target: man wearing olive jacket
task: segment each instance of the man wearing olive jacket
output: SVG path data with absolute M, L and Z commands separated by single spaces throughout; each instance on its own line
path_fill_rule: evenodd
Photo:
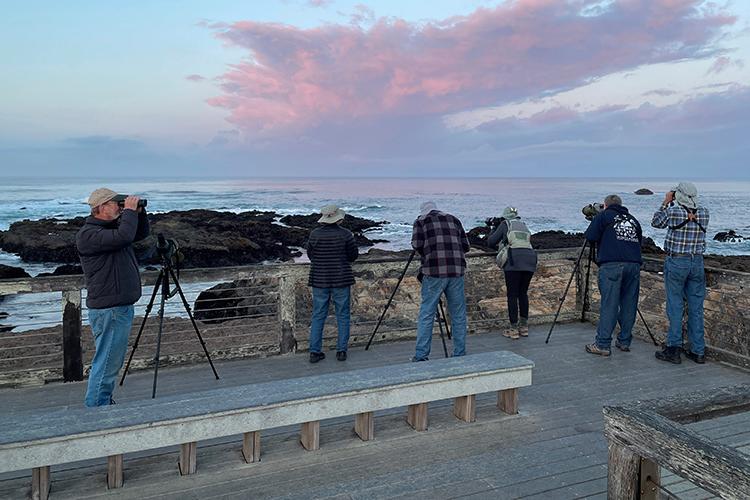
M 147 237 L 149 233 L 149 223 L 144 209 L 138 207 L 139 197 L 120 195 L 106 188 L 99 188 L 90 195 L 88 202 L 91 208 L 91 214 L 77 234 L 76 243 L 84 274 L 87 290 L 87 307 L 89 311 L 89 320 L 96 348 L 89 375 L 85 405 L 91 407 L 113 404 L 112 394 L 116 377 L 124 361 L 134 314 L 134 304 L 141 296 L 141 284 L 138 266 L 132 244 Z

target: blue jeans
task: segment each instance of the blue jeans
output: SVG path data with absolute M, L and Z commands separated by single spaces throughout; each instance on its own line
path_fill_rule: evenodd
M 596 337 L 596 344 L 600 349 L 609 350 L 611 345 L 612 333 L 617 323 L 621 326 L 618 338 L 619 345 L 628 346 L 632 343 L 632 331 L 635 321 L 638 304 L 640 279 L 640 264 L 629 262 L 608 262 L 599 266 L 598 279 L 598 284 L 601 297 L 600 308 L 600 315 Z
M 464 277 L 444 278 L 439 278 L 424 276 L 422 281 L 421 294 L 422 299 L 418 318 L 415 360 L 422 360 L 427 359 L 430 353 L 435 315 L 440 297 L 444 293 L 447 299 L 448 310 L 451 320 L 453 348 L 453 356 L 463 356 L 465 352 L 465 343 L 467 331 L 466 305 L 464 290 Z
M 134 314 L 134 305 L 130 305 L 101 309 L 89 309 L 89 322 L 94 338 L 96 351 L 92 362 L 85 399 L 85 405 L 89 407 L 109 405 L 114 388 L 116 378 L 123 364 L 125 357 Z
M 330 288 L 322 288 L 312 287 L 313 308 L 311 322 L 309 344 L 309 352 L 313 352 L 320 353 L 322 348 L 322 339 L 324 327 L 329 308 L 329 304 L 332 298 L 334 304 L 338 330 L 337 351 L 346 353 L 350 334 L 350 286 L 346 287 Z
M 703 355 L 705 350 L 704 329 L 704 311 L 703 306 L 706 290 L 703 255 L 672 257 L 668 256 L 665 260 L 664 271 L 664 278 L 666 293 L 666 308 L 669 321 L 669 331 L 667 337 L 667 347 L 682 347 L 682 321 L 685 298 L 688 306 L 688 338 L 691 345 L 690 349 L 694 354 Z

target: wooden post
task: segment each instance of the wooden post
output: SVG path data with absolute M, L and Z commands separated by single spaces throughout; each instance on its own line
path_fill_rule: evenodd
M 518 389 L 514 388 L 515 389 L 510 389 L 498 391 L 498 400 L 497 405 L 500 410 L 508 414 L 513 415 L 518 413 Z
M 658 500 L 659 496 L 659 489 L 657 486 L 661 484 L 660 479 L 660 470 L 658 464 L 641 456 L 640 461 L 639 481 L 640 491 L 640 500 Z
M 454 405 L 453 412 L 456 417 L 465 422 L 474 422 L 476 419 L 476 408 L 475 395 L 470 395 L 468 396 L 458 397 L 454 399 Z
M 115 489 L 123 486 L 123 457 L 122 453 L 117 455 L 108 456 L 107 475 L 107 483 L 108 489 Z
M 296 322 L 296 308 L 295 281 L 294 277 L 285 275 L 279 278 L 279 311 L 280 333 L 279 341 L 280 353 L 282 354 L 295 352 L 297 343 L 294 337 L 294 330 Z
M 314 421 L 312 422 L 307 422 L 302 424 L 300 438 L 300 442 L 305 449 L 309 451 L 314 451 L 319 449 L 319 443 L 320 421 Z
M 610 439 L 609 444 L 608 475 L 608 499 L 625 500 L 635 500 L 639 491 L 639 473 L 640 457 L 637 455 L 626 446 Z
M 49 495 L 50 487 L 50 466 L 42 466 L 44 467 L 33 468 L 32 473 L 32 477 L 31 498 L 34 500 L 47 500 Z
M 63 378 L 65 382 L 75 381 L 79 381 L 83 380 L 83 368 L 81 338 L 81 331 L 82 327 L 81 318 L 81 289 L 63 291 L 62 296 L 62 307 L 63 311 L 62 330 L 63 364 Z
M 408 408 L 407 421 L 411 427 L 418 431 L 426 431 L 428 428 L 428 403 L 420 403 L 407 406 Z
M 243 434 L 243 447 L 242 449 L 243 457 L 246 463 L 259 462 L 260 460 L 260 431 L 253 432 L 248 432 Z
M 366 412 L 364 413 L 360 413 L 355 416 L 355 424 L 354 429 L 356 434 L 364 441 L 372 440 L 374 437 L 374 416 L 373 412 Z
M 197 469 L 197 442 L 189 442 L 181 445 L 180 455 L 178 464 L 180 473 L 182 475 L 187 475 L 194 474 Z

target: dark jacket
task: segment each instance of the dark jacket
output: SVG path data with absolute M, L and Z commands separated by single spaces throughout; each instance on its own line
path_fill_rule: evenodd
M 355 281 L 350 263 L 356 261 L 358 254 L 358 249 L 353 234 L 348 230 L 336 224 L 325 224 L 311 232 L 307 245 L 307 254 L 311 263 L 308 285 L 317 288 L 338 288 L 352 285 Z
M 131 244 L 148 236 L 150 228 L 146 213 L 125 209 L 118 221 L 104 221 L 91 216 L 87 217 L 84 225 L 76 235 L 76 244 L 84 273 L 87 290 L 87 307 L 91 309 L 100 309 L 133 304 L 141 298 L 141 284 L 138 264 Z
M 509 251 L 509 256 L 503 268 L 504 271 L 516 271 L 535 272 L 537 267 L 537 254 L 535 250 L 531 248 L 511 248 Z M 491 248 L 498 249 L 500 245 L 506 245 L 508 242 L 508 223 L 504 219 L 488 238 L 487 243 Z M 519 217 L 513 220 L 521 220 Z
M 593 219 L 585 233 L 585 238 L 590 242 L 597 243 L 597 264 L 603 264 L 609 262 L 627 262 L 642 263 L 641 253 L 642 231 L 640 224 L 633 216 L 629 214 L 628 209 L 619 205 L 610 205 Z

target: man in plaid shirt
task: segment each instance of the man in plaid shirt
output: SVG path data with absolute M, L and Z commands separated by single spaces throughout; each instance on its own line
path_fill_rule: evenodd
M 421 257 L 421 266 L 420 273 L 422 285 L 421 293 L 422 299 L 418 318 L 416 352 L 413 361 L 426 361 L 430 353 L 435 313 L 441 296 L 445 292 L 452 326 L 453 356 L 463 356 L 465 352 L 465 340 L 467 331 L 466 308 L 464 289 L 464 275 L 466 267 L 465 253 L 469 251 L 470 245 L 461 222 L 454 216 L 437 210 L 436 203 L 429 201 L 422 204 L 420 208 L 421 214 L 413 224 L 412 246 Z
M 666 308 L 670 325 L 665 350 L 654 353 L 658 359 L 677 364 L 681 362 L 680 352 L 682 348 L 682 319 L 685 299 L 688 305 L 688 336 L 690 343 L 690 350 L 684 350 L 686 357 L 700 364 L 705 363 L 704 318 L 703 305 L 706 285 L 703 256 L 705 249 L 705 235 L 709 220 L 709 214 L 706 208 L 699 206 L 697 189 L 691 182 L 681 182 L 674 190 L 667 193 L 660 209 L 655 212 L 652 221 L 652 226 L 658 228 L 668 228 L 664 248 L 667 254 L 664 266 L 664 278 L 666 293 Z

